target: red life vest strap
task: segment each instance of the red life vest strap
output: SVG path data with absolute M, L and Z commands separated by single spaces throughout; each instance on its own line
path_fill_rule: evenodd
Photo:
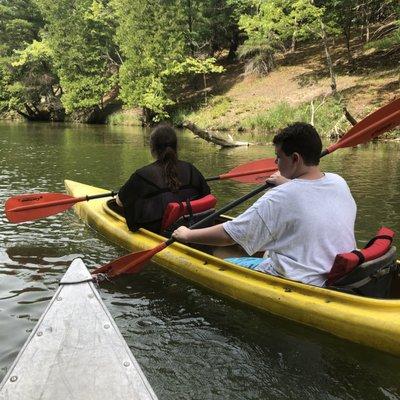
M 164 212 L 162 223 L 162 230 L 166 229 L 181 217 L 188 214 L 199 213 L 203 212 L 215 207 L 217 200 L 215 196 L 209 194 L 199 199 L 186 202 L 173 202 L 168 204 Z
M 390 229 L 386 227 L 381 227 L 378 231 L 374 238 L 372 238 L 362 250 L 354 250 L 349 253 L 338 254 L 335 259 L 332 268 L 328 275 L 328 279 L 326 285 L 330 286 L 338 279 L 350 272 L 359 265 L 367 261 L 370 261 L 380 257 L 387 253 L 391 246 L 395 233 Z

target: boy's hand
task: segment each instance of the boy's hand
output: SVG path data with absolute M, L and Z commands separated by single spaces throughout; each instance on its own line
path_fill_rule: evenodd
M 287 178 L 286 178 L 281 175 L 279 171 L 277 171 L 268 178 L 267 177 L 266 182 L 271 184 L 275 186 L 277 186 L 287 182 L 291 180 Z
M 190 229 L 184 226 L 181 226 L 172 233 L 172 237 L 178 241 L 183 243 L 187 243 L 190 241 L 190 237 L 191 231 Z

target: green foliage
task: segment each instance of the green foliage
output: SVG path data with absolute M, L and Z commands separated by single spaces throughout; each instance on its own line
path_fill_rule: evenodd
M 168 116 L 167 107 L 175 103 L 181 84 L 181 77 L 196 74 L 204 74 L 212 72 L 221 72 L 223 68 L 215 66 L 215 59 L 209 58 L 202 59 L 190 56 L 193 36 L 187 35 L 193 33 L 194 18 L 188 27 L 187 21 L 188 3 L 182 0 L 159 0 L 155 1 L 145 0 L 115 0 L 114 5 L 119 22 L 116 39 L 124 58 L 124 62 L 120 70 L 120 97 L 127 106 L 139 106 L 149 110 L 155 122 Z M 194 1 L 191 10 L 199 3 Z
M 21 67 L 34 63 L 46 62 L 52 59 L 53 55 L 51 50 L 46 41 L 40 41 L 33 40 L 28 46 L 21 50 L 15 50 L 16 58 L 10 63 L 14 67 Z
M 53 55 L 46 41 L 39 40 L 40 32 L 43 22 L 40 12 L 34 2 L 21 1 L 5 1 L 0 7 L 2 18 L 0 24 L 0 37 L 3 41 L 0 47 L 0 109 L 13 110 L 30 117 L 34 117 L 41 113 L 49 112 L 51 108 L 59 108 L 57 101 L 58 80 L 53 68 Z
M 240 12 L 245 10 L 247 6 L 248 0 L 185 0 L 180 2 L 180 7 L 183 12 L 184 18 L 183 20 L 185 28 L 185 39 L 191 56 L 214 56 L 216 52 L 230 47 L 235 40 L 238 32 L 237 22 L 240 16 Z
M 224 68 L 215 64 L 217 59 L 211 57 L 204 59 L 196 59 L 192 57 L 188 57 L 181 62 L 172 62 L 170 67 L 161 73 L 166 76 L 197 74 L 218 73 L 222 73 L 224 70 Z
M 63 91 L 62 101 L 67 111 L 97 106 L 102 107 L 102 97 L 111 90 L 114 84 L 113 76 L 117 69 L 117 64 L 113 58 L 115 47 L 113 42 L 114 28 L 114 18 L 106 0 L 77 0 L 73 2 L 66 0 L 37 0 L 46 23 L 44 35 L 54 55 L 54 61 Z
M 248 65 L 248 72 L 257 72 L 262 74 L 266 74 L 272 70 L 275 64 L 274 57 L 275 53 L 279 50 L 285 50 L 290 40 L 293 51 L 295 40 L 304 40 L 312 37 L 319 28 L 319 19 L 323 13 L 323 9 L 315 7 L 309 0 L 298 0 L 294 1 L 286 0 L 272 0 L 268 1 L 258 0 L 252 0 L 253 8 L 251 13 L 241 15 L 239 22 L 239 26 L 246 34 L 247 38 L 243 45 L 239 48 L 239 55 L 243 58 L 251 59 Z
M 16 50 L 12 59 L 11 64 L 13 68 L 13 74 L 14 82 L 8 86 L 10 96 L 9 108 L 19 110 L 23 109 L 27 105 L 34 108 L 39 108 L 42 100 L 47 100 L 48 104 L 56 102 L 55 97 L 55 92 L 60 91 L 57 77 L 53 70 L 53 54 L 46 41 L 34 41 L 22 50 Z
M 172 0 L 165 1 L 161 0 L 152 1 L 148 0 L 115 0 L 114 5 L 119 23 L 116 33 L 117 42 L 124 58 L 124 62 L 120 70 L 120 82 L 121 86 L 120 97 L 127 106 L 138 106 L 152 110 L 159 118 L 167 115 L 165 107 L 173 103 L 167 88 L 169 75 L 165 72 L 174 63 L 183 61 L 185 53 L 185 43 L 183 33 L 179 28 L 182 16 L 178 13 L 177 2 Z
M 37 39 L 39 30 L 43 23 L 40 13 L 33 0 L 2 0 L 0 4 L 0 57 L 12 56 L 14 50 L 22 49 L 34 39 Z
M 0 0 L 0 110 L 13 109 L 23 113 L 43 115 L 46 110 L 66 108 L 68 112 L 80 110 L 101 111 L 118 96 L 127 107 L 142 107 L 145 115 L 154 121 L 168 117 L 173 105 L 188 97 L 190 91 L 199 90 L 199 85 L 204 85 L 204 99 L 208 94 L 209 75 L 224 72 L 215 60 L 226 56 L 230 59 L 240 43 L 238 54 L 247 61 L 247 71 L 267 73 L 275 67 L 276 52 L 294 50 L 297 42 L 321 36 L 321 23 L 329 35 L 343 34 L 349 42 L 355 26 L 365 27 L 399 18 L 399 0 L 353 0 L 118 0 Z M 371 43 L 369 47 L 395 52 L 400 41 L 399 30 Z M 209 103 L 208 120 L 212 122 L 230 108 L 229 101 L 214 99 Z M 256 125 L 269 124 L 259 115 Z
M 292 106 L 285 102 L 282 102 L 273 107 L 266 112 L 253 117 L 248 118 L 243 122 L 244 126 L 252 129 L 265 131 L 268 133 L 281 129 L 290 124 L 298 121 L 303 122 L 310 123 L 311 113 L 311 109 L 310 104 L 306 103 L 299 106 Z M 323 135 L 329 133 L 332 129 L 336 121 L 340 120 L 343 113 L 341 104 L 333 98 L 330 98 L 319 107 L 316 105 L 316 109 L 314 117 L 315 121 L 315 126 L 318 132 Z

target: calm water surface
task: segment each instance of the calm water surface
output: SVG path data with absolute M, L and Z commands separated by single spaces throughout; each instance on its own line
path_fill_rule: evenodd
M 143 273 L 102 286 L 101 294 L 122 333 L 160 399 L 400 399 L 400 360 L 396 358 L 246 307 L 208 292 L 150 265 Z M 0 204 L 11 196 L 28 192 L 64 192 L 63 180 L 67 178 L 110 189 L 118 189 L 134 169 L 152 161 L 147 146 L 149 132 L 138 128 L 36 124 L 25 125 L 0 123 Z M 82 223 L 71 211 L 39 221 L 17 225 L 8 224 L 1 206 L 0 251 L 0 379 L 4 376 L 58 286 L 59 280 L 72 260 L 81 256 L 89 267 L 98 266 L 124 254 L 124 250 L 108 242 Z M 356 149 L 344 149 L 326 157 L 322 163 L 324 170 L 340 173 L 348 182 L 358 205 L 357 238 L 361 247 L 382 224 L 400 232 L 400 143 L 379 143 Z M 221 150 L 192 136 L 191 132 L 180 132 L 180 157 L 194 163 L 207 177 L 226 172 L 238 164 L 255 159 L 273 156 L 273 147 L 267 146 Z M 221 205 L 250 191 L 254 187 L 230 182 L 214 182 L 211 186 Z M 244 205 L 231 214 L 236 214 L 245 209 Z M 398 235 L 396 242 L 399 249 L 400 241 Z

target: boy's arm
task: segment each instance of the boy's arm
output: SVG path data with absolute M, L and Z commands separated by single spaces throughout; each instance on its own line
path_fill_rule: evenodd
M 224 229 L 222 223 L 211 227 L 199 229 L 195 229 L 191 230 L 186 227 L 182 226 L 177 229 L 173 232 L 172 237 L 180 242 L 185 243 L 193 243 L 209 245 L 222 246 L 228 246 L 236 243 L 229 235 L 228 235 Z

